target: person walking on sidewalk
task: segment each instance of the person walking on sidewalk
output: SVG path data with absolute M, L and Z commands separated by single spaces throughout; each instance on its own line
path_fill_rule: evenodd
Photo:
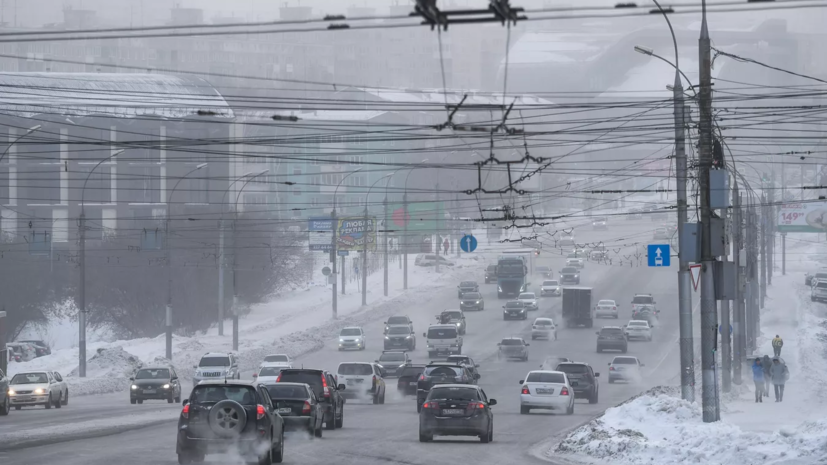
M 764 355 L 761 364 L 763 369 L 765 386 L 764 391 L 764 397 L 769 397 L 769 394 L 771 382 L 771 375 L 770 371 L 772 366 L 771 358 L 767 355 Z
M 781 350 L 783 346 L 783 341 L 780 337 L 779 335 L 776 335 L 774 339 L 772 339 L 772 345 L 775 357 L 780 357 L 781 353 Z
M 783 400 L 784 386 L 786 381 L 789 377 L 788 369 L 785 364 L 781 363 L 778 357 L 774 357 L 773 360 L 772 366 L 770 371 L 775 393 L 776 402 L 782 402 Z
M 756 358 L 752 367 L 753 373 L 753 377 L 755 388 L 755 403 L 763 402 L 765 382 L 764 379 L 764 372 L 761 361 L 761 357 L 756 357 Z

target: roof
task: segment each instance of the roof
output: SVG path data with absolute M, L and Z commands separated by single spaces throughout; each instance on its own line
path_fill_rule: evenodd
M 202 357 L 213 356 L 227 356 L 232 354 L 232 352 L 208 352 L 203 355 L 202 356 Z
M 252 387 L 256 384 L 255 381 L 251 381 L 223 379 L 210 379 L 201 381 L 195 386 L 212 385 L 221 385 L 244 386 Z
M 503 95 L 499 93 L 483 92 L 478 93 L 474 90 L 448 89 L 437 88 L 429 89 L 419 89 L 357 88 L 374 97 L 383 101 L 410 104 L 432 104 L 440 106 L 444 106 L 447 99 L 448 105 L 457 104 L 465 97 L 464 106 L 481 105 L 494 105 L 501 106 L 503 102 Z M 526 94 L 521 95 L 513 94 L 508 94 L 506 99 L 510 102 L 514 101 L 516 106 L 539 105 L 550 105 L 554 102 L 532 95 Z
M 104 115 L 114 117 L 156 116 L 163 118 L 180 118 L 198 116 L 199 112 L 212 112 L 216 118 L 233 118 L 233 112 L 221 94 L 206 81 L 197 77 L 156 74 L 98 73 L 36 73 L 0 73 L 0 108 L 4 112 L 24 117 L 30 117 L 42 113 L 70 116 Z
M 480 389 L 480 387 L 476 385 L 470 384 L 438 384 L 431 387 L 431 390 L 437 389 L 448 388 L 467 388 Z

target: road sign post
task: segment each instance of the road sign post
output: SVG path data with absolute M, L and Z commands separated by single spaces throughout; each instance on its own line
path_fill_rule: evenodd
M 647 249 L 648 267 L 668 267 L 671 265 L 670 252 L 670 246 L 667 244 L 649 244 Z

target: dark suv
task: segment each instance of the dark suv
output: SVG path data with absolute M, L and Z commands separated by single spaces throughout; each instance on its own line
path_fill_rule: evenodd
M 417 412 L 420 412 L 423 404 L 431 388 L 436 385 L 445 384 L 465 384 L 474 385 L 479 377 L 479 375 L 473 375 L 468 368 L 461 364 L 453 362 L 432 362 L 425 367 L 417 382 Z
M 591 366 L 586 363 L 576 362 L 565 362 L 557 365 L 555 371 L 565 372 L 575 393 L 575 398 L 587 398 L 590 404 L 595 404 L 598 402 L 599 390 L 599 385 L 598 381 L 599 373 L 594 372 Z
M 340 391 L 345 389 L 344 385 L 337 385 L 333 376 L 327 371 L 315 369 L 283 369 L 277 378 L 277 382 L 304 383 L 310 385 L 323 408 L 324 414 L 325 428 L 329 430 L 343 427 L 344 409 L 343 407 L 345 402 Z
M 5 416 L 9 414 L 11 405 L 10 404 L 10 400 L 8 395 L 9 385 L 9 379 L 5 375 L 1 369 L 0 372 L 0 398 L 2 401 L 0 404 L 0 416 Z
M 231 380 L 203 381 L 194 387 L 189 399 L 184 400 L 184 406 L 179 417 L 176 449 L 179 464 L 188 464 L 194 462 L 202 462 L 206 454 L 236 452 L 247 459 L 255 458 L 259 464 L 282 463 L 284 454 L 284 436 L 283 419 L 279 414 L 274 412 L 270 396 L 264 387 L 247 382 Z
M 596 332 L 597 336 L 597 345 L 596 350 L 598 354 L 606 350 L 618 350 L 626 354 L 628 347 L 628 340 L 622 328 L 617 326 L 605 326 L 601 328 L 601 330 Z

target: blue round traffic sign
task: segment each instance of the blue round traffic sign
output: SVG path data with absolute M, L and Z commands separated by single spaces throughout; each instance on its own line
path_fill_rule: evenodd
M 472 252 L 476 249 L 478 244 L 477 240 L 474 236 L 470 235 L 464 235 L 460 241 L 460 247 L 462 251 L 467 252 Z

